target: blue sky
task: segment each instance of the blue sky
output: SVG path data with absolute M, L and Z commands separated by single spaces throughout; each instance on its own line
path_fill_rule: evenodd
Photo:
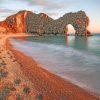
M 30 10 L 36 13 L 40 13 L 42 12 L 47 14 L 51 17 L 55 19 L 56 19 L 60 17 L 64 15 L 63 14 L 70 12 L 76 12 L 80 10 L 81 10 L 85 11 L 87 15 L 88 15 L 90 19 L 90 23 L 89 27 L 88 27 L 91 32 L 100 32 L 100 12 L 99 14 L 100 10 L 100 0 L 0 0 L 0 20 L 3 20 L 8 16 L 15 13 L 20 10 Z

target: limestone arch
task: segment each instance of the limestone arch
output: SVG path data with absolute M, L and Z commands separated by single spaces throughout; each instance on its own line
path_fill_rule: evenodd
M 58 32 L 61 33 L 63 32 L 64 34 L 64 30 L 66 26 L 66 25 L 70 24 L 74 27 L 75 31 L 75 35 L 78 36 L 90 36 L 91 35 L 89 31 L 88 32 L 87 28 L 89 24 L 89 19 L 86 15 L 84 11 L 78 11 L 80 12 L 72 13 L 73 12 L 65 14 L 64 16 L 57 20 L 58 22 L 57 23 L 57 27 L 59 28 L 56 28 L 60 31 Z M 60 29 L 59 27 L 60 25 Z
M 74 17 L 74 20 L 72 20 L 73 18 L 69 19 L 67 19 L 67 24 L 66 22 L 65 27 L 69 25 L 70 25 L 74 28 L 75 32 L 75 36 L 82 36 L 87 34 L 87 31 L 86 26 L 87 28 L 86 23 L 83 22 L 82 19 L 75 19 Z

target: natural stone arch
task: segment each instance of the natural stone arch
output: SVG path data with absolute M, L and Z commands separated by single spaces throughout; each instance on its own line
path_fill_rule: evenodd
M 76 36 L 85 36 L 90 35 L 90 33 L 87 29 L 87 27 L 89 23 L 89 19 L 86 15 L 84 11 L 80 11 L 76 13 L 68 13 L 66 14 L 62 17 L 55 21 L 58 23 L 56 25 L 58 26 L 55 26 L 59 28 L 57 28 L 60 33 L 64 33 L 64 28 L 67 26 L 65 25 L 71 24 L 74 28 L 76 32 L 75 33 Z

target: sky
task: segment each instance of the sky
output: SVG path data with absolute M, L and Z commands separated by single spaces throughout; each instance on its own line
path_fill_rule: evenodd
M 71 12 L 76 12 L 80 10 L 81 10 L 85 11 L 90 20 L 90 23 L 88 29 L 92 32 L 96 33 L 100 33 L 100 0 L 0 0 L 0 21 L 4 20 L 6 17 L 12 14 L 14 14 L 19 11 L 22 10 L 29 10 L 35 13 L 40 13 L 42 12 L 47 14 L 54 19 L 56 19 L 62 16 L 66 13 Z M 72 31 L 72 29 L 70 26 L 70 30 Z

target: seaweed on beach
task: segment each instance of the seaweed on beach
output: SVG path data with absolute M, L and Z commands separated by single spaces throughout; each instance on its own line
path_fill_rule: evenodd
M 27 87 L 24 87 L 23 91 L 25 94 L 29 94 L 30 92 L 30 88 L 26 86 Z
M 21 98 L 20 94 L 16 94 L 16 100 L 21 100 Z
M 36 96 L 36 100 L 43 100 L 43 98 L 42 94 L 37 94 Z
M 7 96 L 9 96 L 11 90 L 8 88 L 3 88 L 0 92 L 0 100 L 5 100 Z
M 6 85 L 1 89 L 0 90 L 0 100 L 4 100 L 9 96 L 11 91 L 16 91 L 16 88 L 11 84 L 7 83 L 7 85 Z
M 21 80 L 19 79 L 15 79 L 14 82 L 15 85 L 19 85 L 21 82 Z
M 7 77 L 8 72 L 7 72 L 2 69 L 0 71 L 0 78 Z

